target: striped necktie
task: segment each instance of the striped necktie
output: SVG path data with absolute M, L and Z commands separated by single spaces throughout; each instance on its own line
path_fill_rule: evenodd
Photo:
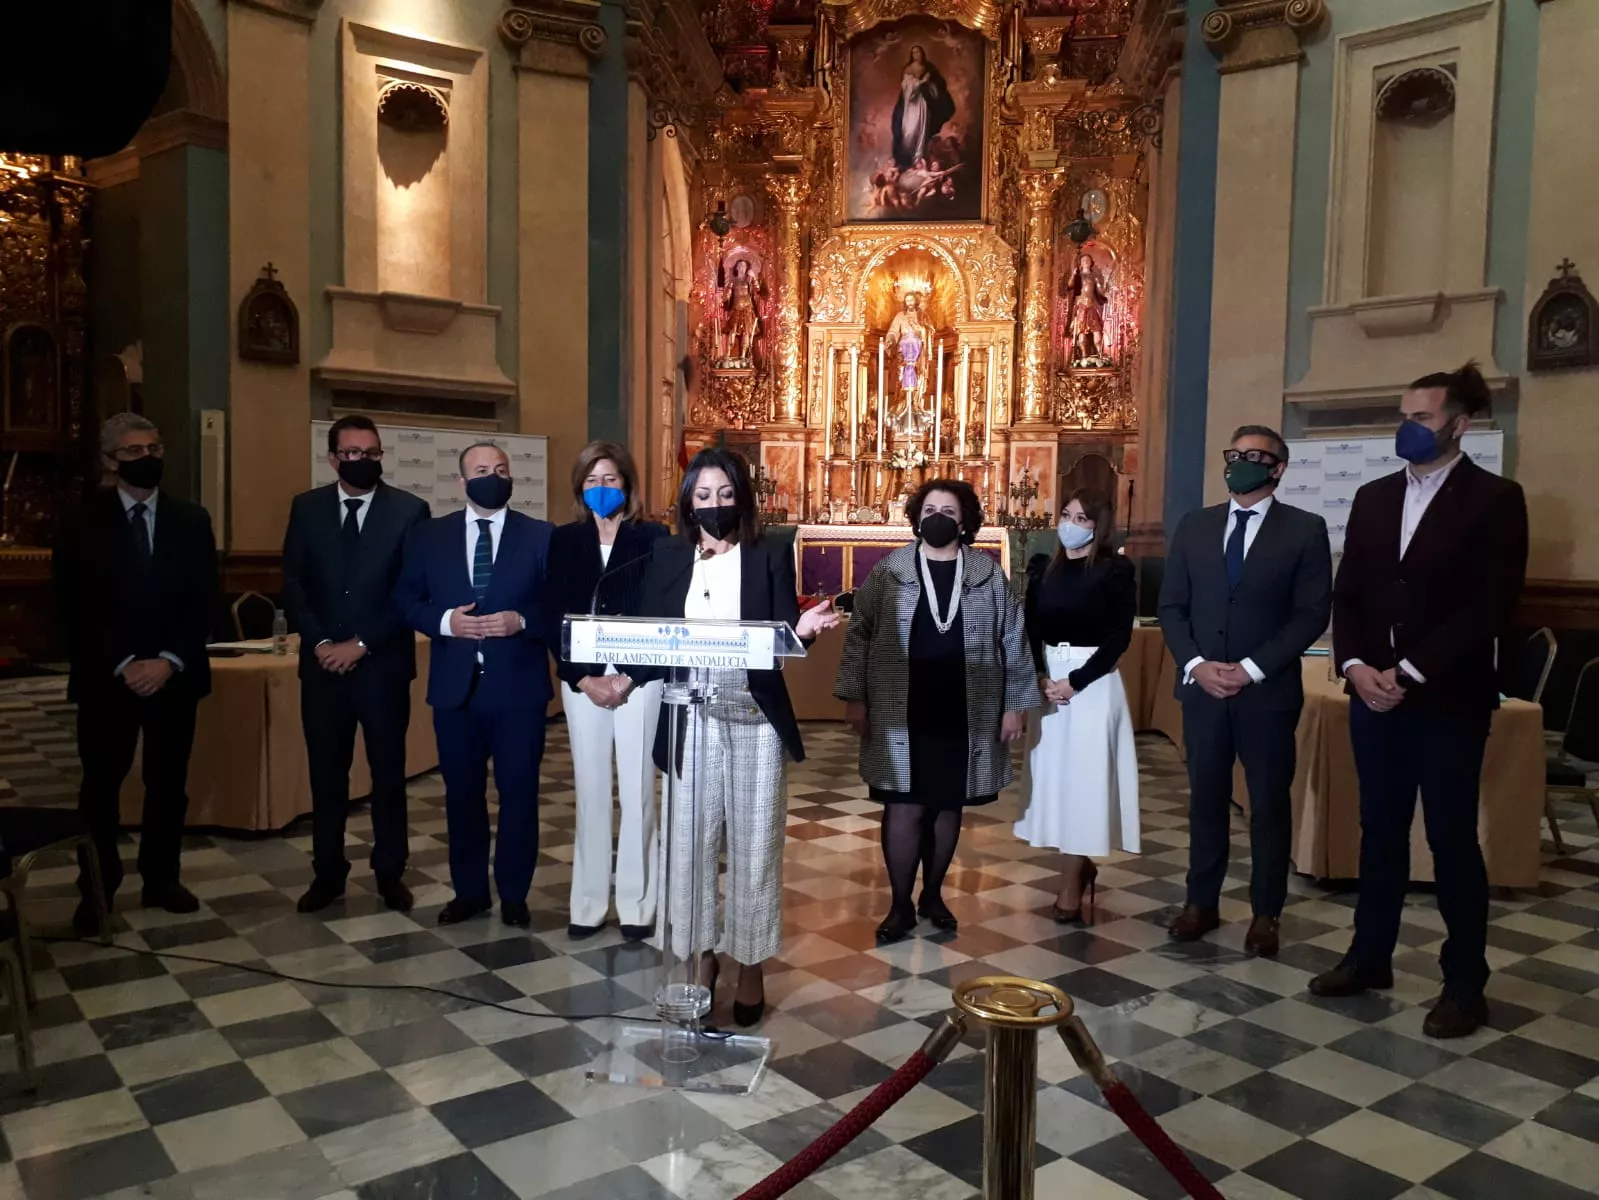
M 491 582 L 493 571 L 493 544 L 490 519 L 479 519 L 476 522 L 478 529 L 478 537 L 475 547 L 473 561 L 473 586 L 478 605 L 482 604 Z

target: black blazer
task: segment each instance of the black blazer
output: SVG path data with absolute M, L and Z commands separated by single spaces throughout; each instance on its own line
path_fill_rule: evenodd
M 625 521 L 619 526 L 607 566 L 602 559 L 597 524 L 591 516 L 558 527 L 551 533 L 549 575 L 552 596 L 549 608 L 554 624 L 547 640 L 556 660 L 556 675 L 575 692 L 580 679 L 604 674 L 604 665 L 571 663 L 561 657 L 560 621 L 565 615 L 591 613 L 612 616 L 639 616 L 643 581 L 654 544 L 668 532 L 664 525 L 647 521 Z
M 1249 550 L 1237 588 L 1228 585 L 1224 549 L 1231 504 L 1223 503 L 1184 516 L 1169 544 L 1159 606 L 1163 634 L 1178 667 L 1177 698 L 1185 702 L 1209 699 L 1196 684 L 1182 682 L 1182 668 L 1195 657 L 1224 663 L 1251 659 L 1266 678 L 1245 688 L 1236 698 L 1241 705 L 1268 711 L 1297 709 L 1303 705 L 1301 655 L 1327 630 L 1331 606 L 1332 567 L 1328 532 L 1324 518 L 1274 499 Z
M 401 567 L 405 539 L 415 525 L 429 517 L 429 506 L 420 498 L 382 483 L 375 489 L 360 533 L 355 561 L 347 569 L 340 544 L 344 497 L 335 482 L 294 497 L 283 549 L 283 595 L 285 612 L 292 628 L 301 635 L 300 675 L 305 678 L 320 670 L 312 648 L 324 639 L 338 642 L 360 637 L 369 651 L 360 668 L 407 681 L 415 677 L 414 637 L 392 595 Z
M 77 700 L 86 688 L 116 684 L 115 669 L 127 657 L 150 658 L 167 651 L 185 664 L 167 686 L 200 698 L 210 692 L 210 669 L 206 651 L 217 594 L 217 550 L 208 512 L 200 506 L 160 491 L 156 499 L 152 560 L 146 574 L 138 559 L 134 535 L 117 488 L 100 489 L 64 520 L 53 554 L 54 592 L 60 647 L 70 662 L 69 699 Z
M 1486 471 L 1466 457 L 1455 465 L 1428 507 L 1402 559 L 1400 549 L 1407 471 L 1396 472 L 1360 487 L 1351 508 L 1334 598 L 1334 644 L 1338 667 L 1354 657 L 1381 671 L 1407 659 L 1427 681 L 1410 689 L 1406 702 L 1475 709 L 1494 708 L 1516 661 L 1501 643 L 1508 630 L 1525 580 L 1529 535 L 1525 497 L 1519 484 Z
M 791 548 L 764 541 L 741 547 L 741 619 L 764 621 L 781 620 L 793 628 L 799 621 L 797 586 Z M 639 615 L 681 620 L 697 552 L 679 537 L 659 538 L 644 573 Z M 793 762 L 804 761 L 804 748 L 781 669 L 748 671 L 750 694 L 779 735 Z M 667 770 L 667 721 L 664 716 L 658 723 L 653 755 L 658 769 Z M 625 672 L 639 682 L 665 677 L 666 669 L 630 667 Z M 681 758 L 681 730 L 677 755 Z

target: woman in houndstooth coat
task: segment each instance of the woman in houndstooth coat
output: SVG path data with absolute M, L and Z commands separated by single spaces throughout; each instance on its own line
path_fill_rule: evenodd
M 873 798 L 883 803 L 882 844 L 893 894 L 891 911 L 876 931 L 879 944 L 901 940 L 914 931 L 919 915 L 947 932 L 958 926 L 940 892 L 958 841 L 963 807 L 992 802 L 1013 777 L 1009 744 L 1024 735 L 1024 713 L 1042 702 L 1025 637 L 1022 603 L 991 556 L 969 549 L 982 524 L 982 508 L 972 487 L 961 480 L 933 480 L 914 493 L 905 509 L 919 540 L 886 556 L 857 590 L 834 692 L 848 703 L 846 720 L 862 739 L 860 770 Z M 918 864 L 924 879 L 919 904 L 911 904 Z

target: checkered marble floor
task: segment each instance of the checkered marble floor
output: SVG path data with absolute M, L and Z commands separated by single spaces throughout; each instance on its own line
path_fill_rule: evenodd
M 183 870 L 205 907 L 193 918 L 131 910 L 119 913 L 119 942 L 319 978 L 325 986 L 278 982 L 242 971 L 59 942 L 43 950 L 35 1024 L 43 1087 L 30 1102 L 0 1075 L 0 1198 L 158 1197 L 162 1200 L 503 1200 L 725 1200 L 804 1147 L 920 1045 L 959 979 L 995 972 L 1049 979 L 1069 991 L 1120 1076 L 1230 1200 L 1465 1200 L 1599 1195 L 1599 835 L 1584 807 L 1564 809 L 1568 858 L 1548 857 L 1541 893 L 1494 900 L 1491 933 L 1493 1026 L 1460 1043 L 1423 1039 L 1420 1008 L 1436 994 L 1442 924 L 1431 898 L 1416 895 L 1406 913 L 1394 991 L 1335 1002 L 1309 997 L 1305 982 L 1343 952 L 1355 899 L 1295 877 L 1278 962 L 1245 959 L 1247 848 L 1239 828 L 1221 932 L 1197 946 L 1171 945 L 1161 926 L 1181 899 L 1187 838 L 1182 764 L 1161 739 L 1140 740 L 1146 854 L 1103 866 L 1092 927 L 1066 930 L 1048 920 L 1056 861 L 1013 840 L 1016 795 L 970 814 L 946 894 L 962 929 L 878 949 L 871 935 L 887 906 L 875 812 L 856 776 L 852 740 L 837 726 L 806 729 L 810 758 L 792 771 L 784 952 L 767 977 L 775 1063 L 753 1098 L 668 1095 L 584 1082 L 610 1022 L 549 1016 L 647 1011 L 654 953 L 607 934 L 577 945 L 564 936 L 573 822 L 570 761 L 560 726 L 549 739 L 532 934 L 485 920 L 440 930 L 433 919 L 448 895 L 441 782 L 431 775 L 412 784 L 412 915 L 383 911 L 358 860 L 348 901 L 315 918 L 296 915 L 292 903 L 309 878 L 309 836 L 191 839 Z M 980 1192 L 982 1043 L 974 1036 L 859 1141 L 791 1195 L 799 1200 L 964 1200 Z M 1082 1200 L 1182 1195 L 1104 1107 L 1057 1042 L 1040 1048 L 1038 1194 Z M 51 686 L 32 680 L 0 692 L 0 793 L 9 803 L 71 800 L 70 717 Z M 527 1017 L 418 993 L 348 990 L 331 984 L 425 983 L 525 1007 Z M 40 871 L 43 916 L 60 928 L 71 910 L 71 867 Z M 370 833 L 363 814 L 351 822 L 352 859 Z

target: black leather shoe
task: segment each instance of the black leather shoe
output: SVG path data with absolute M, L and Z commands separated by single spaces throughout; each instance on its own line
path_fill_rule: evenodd
M 910 936 L 916 928 L 917 918 L 913 912 L 899 913 L 891 910 L 889 914 L 880 924 L 875 933 L 876 942 L 880 945 L 892 944 L 903 940 Z
M 1169 937 L 1173 940 L 1181 942 L 1192 942 L 1200 940 L 1206 934 L 1218 929 L 1220 924 L 1218 909 L 1204 907 L 1193 904 L 1185 904 L 1183 910 L 1168 928 Z
M 941 897 L 923 895 L 917 910 L 920 917 L 927 919 L 936 929 L 946 932 L 956 932 L 958 928 L 958 920 L 948 907 Z
M 400 878 L 396 877 L 381 877 L 376 880 L 377 893 L 383 900 L 387 909 L 399 912 L 409 912 L 414 906 L 414 897 L 409 888 Z
M 529 908 L 525 902 L 519 901 L 502 901 L 501 908 L 502 923 L 508 926 L 525 929 L 530 928 L 531 918 Z
M 1488 1009 L 1485 999 L 1480 995 L 1472 997 L 1457 997 L 1445 992 L 1424 1019 L 1423 1031 L 1426 1036 L 1437 1039 L 1449 1039 L 1469 1036 L 1488 1021 Z
M 303 914 L 319 912 L 345 896 L 345 883 L 341 880 L 336 883 L 315 878 L 297 903 L 297 911 Z
M 1332 969 L 1313 978 L 1308 985 L 1308 990 L 1314 995 L 1327 998 L 1339 998 L 1353 996 L 1372 989 L 1389 989 L 1394 985 L 1391 967 L 1378 970 L 1343 962 Z
M 760 1001 L 750 1004 L 745 1004 L 735 1000 L 732 1007 L 733 1016 L 736 1024 L 741 1027 L 747 1028 L 758 1024 L 763 1017 L 766 1005 L 764 997 Z
M 567 930 L 568 937 L 575 941 L 585 940 L 599 934 L 606 926 L 606 921 L 602 920 L 599 924 L 590 926 L 573 923 L 569 924 Z
M 639 925 L 621 924 L 620 929 L 621 935 L 625 941 L 632 943 L 638 943 L 647 941 L 654 936 L 655 928 L 653 924 L 645 925 Z
M 448 902 L 438 914 L 437 923 L 442 926 L 454 925 L 487 914 L 493 906 L 487 902 L 469 903 L 456 898 Z
M 82 938 L 95 937 L 100 935 L 99 917 L 94 902 L 86 897 L 81 899 L 74 911 L 72 919 L 72 927 L 75 935 Z
M 158 908 L 174 914 L 190 914 L 200 911 L 200 900 L 183 885 L 175 883 L 166 887 L 145 888 L 142 893 L 142 905 L 146 908 Z

